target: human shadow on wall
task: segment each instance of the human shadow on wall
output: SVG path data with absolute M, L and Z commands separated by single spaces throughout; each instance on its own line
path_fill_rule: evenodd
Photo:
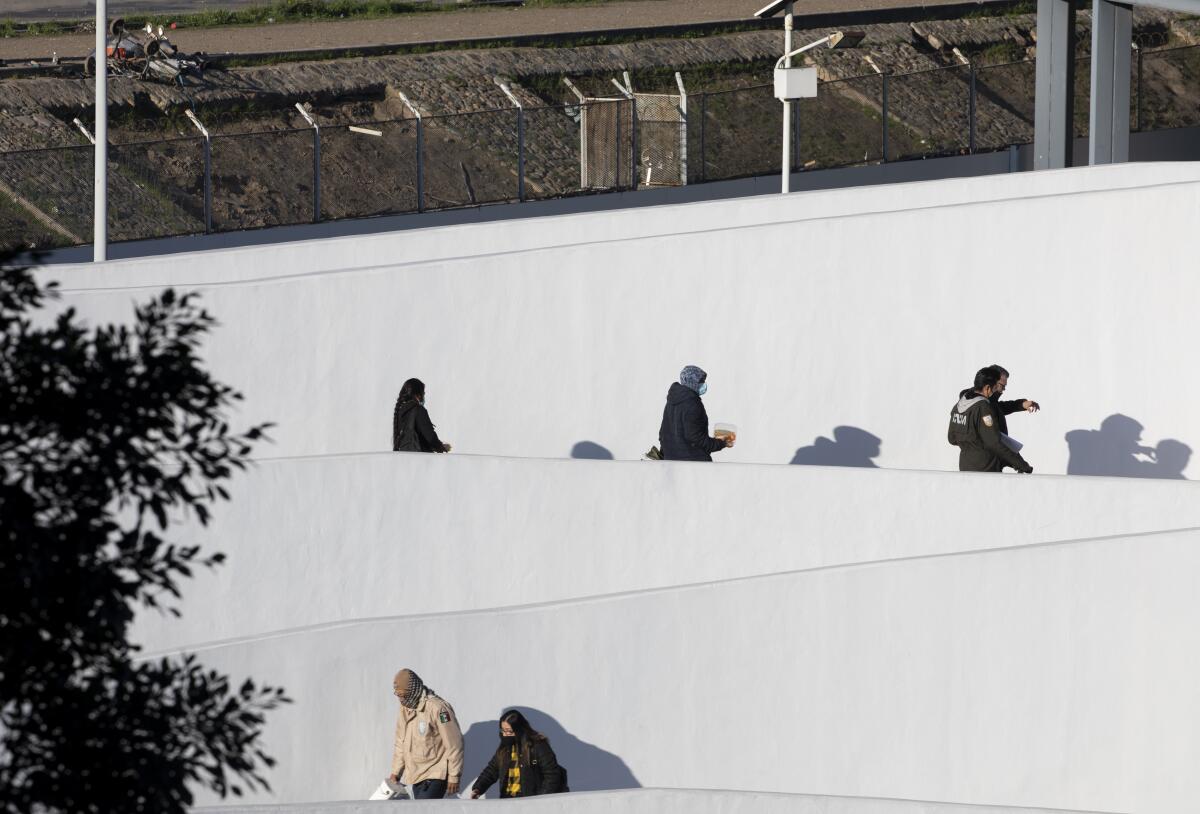
M 849 426 L 838 426 L 833 431 L 833 439 L 821 436 L 816 439 L 812 445 L 797 449 L 790 463 L 794 465 L 812 465 L 879 468 L 872 459 L 878 456 L 881 450 L 881 439 L 871 433 L 860 428 Z
M 568 769 L 568 783 L 571 791 L 584 791 L 635 788 L 642 786 L 621 758 L 592 744 L 587 743 L 570 734 L 552 716 L 533 708 L 514 706 L 501 711 L 516 709 L 523 713 L 532 727 L 546 736 L 560 764 Z M 499 745 L 498 718 L 472 724 L 464 734 L 465 757 L 463 779 L 464 784 L 473 782 L 489 761 Z M 487 795 L 492 798 L 498 797 L 498 787 L 494 785 Z
M 578 459 L 603 460 L 613 460 L 614 457 L 611 451 L 600 445 L 590 441 L 580 441 L 574 445 L 571 451 L 571 458 Z
M 1065 437 L 1069 448 L 1067 474 L 1169 479 L 1186 479 L 1183 474 L 1190 460 L 1192 450 L 1186 443 L 1173 439 L 1163 439 L 1153 448 L 1142 443 L 1143 424 L 1124 414 L 1113 414 L 1103 420 L 1099 429 L 1079 429 L 1068 432 Z

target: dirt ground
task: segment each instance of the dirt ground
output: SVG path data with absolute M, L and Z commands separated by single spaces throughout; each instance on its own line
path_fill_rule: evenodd
M 510 7 L 482 8 L 416 14 L 377 20 L 354 20 L 318 23 L 290 23 L 270 26 L 177 30 L 171 39 L 184 50 L 214 54 L 281 51 L 563 33 L 750 19 L 766 0 L 625 0 L 599 5 L 530 8 Z M 0 39 L 0 60 L 46 59 L 55 51 L 61 57 L 83 57 L 95 46 L 92 35 Z M 805 13 L 945 5 L 959 0 L 806 0 L 800 5 Z M 43 8 L 53 0 L 35 0 Z

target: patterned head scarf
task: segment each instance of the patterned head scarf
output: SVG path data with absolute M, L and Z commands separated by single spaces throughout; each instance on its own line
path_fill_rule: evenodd
M 701 385 L 706 379 L 707 373 L 697 366 L 692 365 L 688 365 L 681 370 L 679 380 L 680 384 L 694 391 L 698 392 Z
M 426 692 L 430 692 L 418 675 L 410 669 L 405 668 L 398 672 L 394 679 L 394 689 L 403 706 L 410 709 L 416 709 Z

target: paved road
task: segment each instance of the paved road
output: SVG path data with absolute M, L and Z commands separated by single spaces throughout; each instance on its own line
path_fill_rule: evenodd
M 378 20 L 355 20 L 214 29 L 178 30 L 171 38 L 184 50 L 211 53 L 236 53 L 391 44 L 486 37 L 583 32 L 597 30 L 748 19 L 766 0 L 625 0 L 598 5 L 530 8 L 508 7 L 479 8 L 424 14 L 414 14 Z M 0 60 L 43 58 L 55 51 L 62 57 L 83 56 L 92 48 L 92 38 L 86 35 L 0 39 Z M 919 6 L 935 7 L 960 0 L 802 0 L 798 4 L 806 13 Z M 180 5 L 162 0 L 129 0 L 115 5 L 118 13 L 127 13 L 131 7 L 144 11 Z M 80 8 L 79 0 L 3 0 L 21 7 Z M 249 5 L 251 0 L 226 0 L 210 4 L 202 2 L 185 4 L 187 8 Z M 978 0 L 983 4 L 998 0 Z

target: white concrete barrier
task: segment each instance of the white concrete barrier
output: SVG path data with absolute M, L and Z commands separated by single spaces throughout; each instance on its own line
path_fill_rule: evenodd
M 1132 483 L 1124 479 L 943 473 L 815 467 L 517 459 L 382 453 L 262 462 L 235 485 L 233 502 L 219 507 L 208 530 L 192 525 L 178 539 L 229 553 L 229 563 L 213 572 L 201 571 L 186 586 L 189 600 L 182 620 L 148 612 L 139 623 L 138 637 L 151 649 L 198 645 L 246 636 L 383 616 L 441 613 L 531 604 L 857 563 L 1200 526 L 1200 494 L 1195 483 L 1161 481 Z
M 623 814 L 796 814 L 1099 814 L 1095 812 L 1071 812 L 1060 810 L 965 805 L 921 801 L 776 794 L 732 791 L 643 788 L 634 790 L 580 793 L 530 798 L 517 801 L 497 801 L 499 810 L 490 801 L 485 811 L 494 810 L 530 812 L 569 812 L 573 814 L 607 814 L 614 811 Z M 194 809 L 195 813 L 216 812 L 223 814 L 378 814 L 378 805 L 359 802 L 335 802 L 291 805 L 257 805 Z M 481 801 L 444 800 L 435 802 L 405 802 L 404 812 L 435 811 L 445 814 L 480 814 Z
M 297 702 L 271 717 L 267 750 L 281 760 L 268 801 L 288 804 L 363 797 L 387 771 L 393 714 L 391 674 L 410 665 L 453 704 L 467 727 L 469 778 L 495 744 L 497 713 L 516 704 L 549 736 L 579 791 L 636 787 L 754 789 L 760 792 L 1110 811 L 1189 812 L 1200 797 L 1197 682 L 1200 678 L 1200 510 L 1194 483 L 907 472 L 955 468 L 956 451 L 945 443 L 946 413 L 977 367 L 997 361 L 1014 371 L 1009 395 L 1038 398 L 1044 412 L 1011 420 L 1038 472 L 1174 477 L 1200 472 L 1186 457 L 1200 438 L 1200 386 L 1178 361 L 1192 343 L 1200 280 L 1180 255 L 1200 212 L 1200 166 L 1127 165 L 459 227 L 51 272 L 67 281 L 64 302 L 92 320 L 126 319 L 132 303 L 164 284 L 198 288 L 224 326 L 204 348 L 213 371 L 248 394 L 243 420 L 278 420 L 277 442 L 206 535 L 186 527 L 179 536 L 230 552 L 231 566 L 195 582 L 178 626 L 143 618 L 137 634 L 153 653 L 196 648 L 211 667 L 285 685 Z M 710 370 L 709 416 L 740 425 L 739 445 L 717 459 L 747 466 L 558 461 L 583 440 L 633 459 L 655 442 L 665 389 L 686 362 Z M 427 380 L 433 417 L 462 456 L 360 454 L 389 448 L 391 406 L 401 381 L 415 375 Z M 581 797 L 583 807 L 694 810 L 696 799 L 668 793 Z M 777 805 L 804 812 L 883 811 L 788 799 Z M 743 795 L 717 811 L 775 806 Z M 862 469 L 766 466 L 798 459 Z
M 109 264 L 107 268 L 54 269 L 68 290 L 64 301 L 94 319 L 124 318 L 132 300 L 167 282 L 197 288 L 225 326 L 205 349 L 215 371 L 248 393 L 247 418 L 279 420 L 274 454 L 285 456 L 389 449 L 391 407 L 402 380 L 413 375 L 426 380 L 438 429 L 462 452 L 523 456 L 567 456 L 578 441 L 592 441 L 621 458 L 636 458 L 655 442 L 665 390 L 685 363 L 698 363 L 710 372 L 709 416 L 740 425 L 739 446 L 718 456 L 720 461 L 783 462 L 844 425 L 882 438 L 881 450 L 850 442 L 833 445 L 838 462 L 899 468 L 954 469 L 957 456 L 944 440 L 948 409 L 979 366 L 995 360 L 1014 372 L 1010 394 L 1036 397 L 1044 407 L 1040 416 L 1014 418 L 1011 427 L 1039 472 L 1166 476 L 1200 471 L 1181 446 L 1167 446 L 1158 465 L 1134 459 L 1139 429 L 1120 419 L 1100 431 L 1103 420 L 1117 414 L 1141 423 L 1145 446 L 1176 438 L 1190 449 L 1200 442 L 1200 386 L 1179 371 L 1178 353 L 1195 342 L 1191 306 L 1200 296 L 1200 281 L 1181 254 L 1200 209 L 1200 168 L 1192 163 L 1112 166 L 578 215 Z M 1071 431 L 1092 431 L 1070 450 L 1064 438 Z
M 281 761 L 272 775 L 276 802 L 361 799 L 387 772 L 395 708 L 390 682 L 394 670 L 409 665 L 453 704 L 467 732 L 467 776 L 473 778 L 496 743 L 496 717 L 507 706 L 523 707 L 535 727 L 547 732 L 577 791 L 632 786 L 715 788 L 1110 811 L 1191 812 L 1200 793 L 1198 720 L 1200 671 L 1200 532 L 1190 531 L 883 562 L 517 609 L 378 620 L 261 638 L 198 650 L 205 665 L 285 684 L 297 703 L 273 715 L 265 749 Z

